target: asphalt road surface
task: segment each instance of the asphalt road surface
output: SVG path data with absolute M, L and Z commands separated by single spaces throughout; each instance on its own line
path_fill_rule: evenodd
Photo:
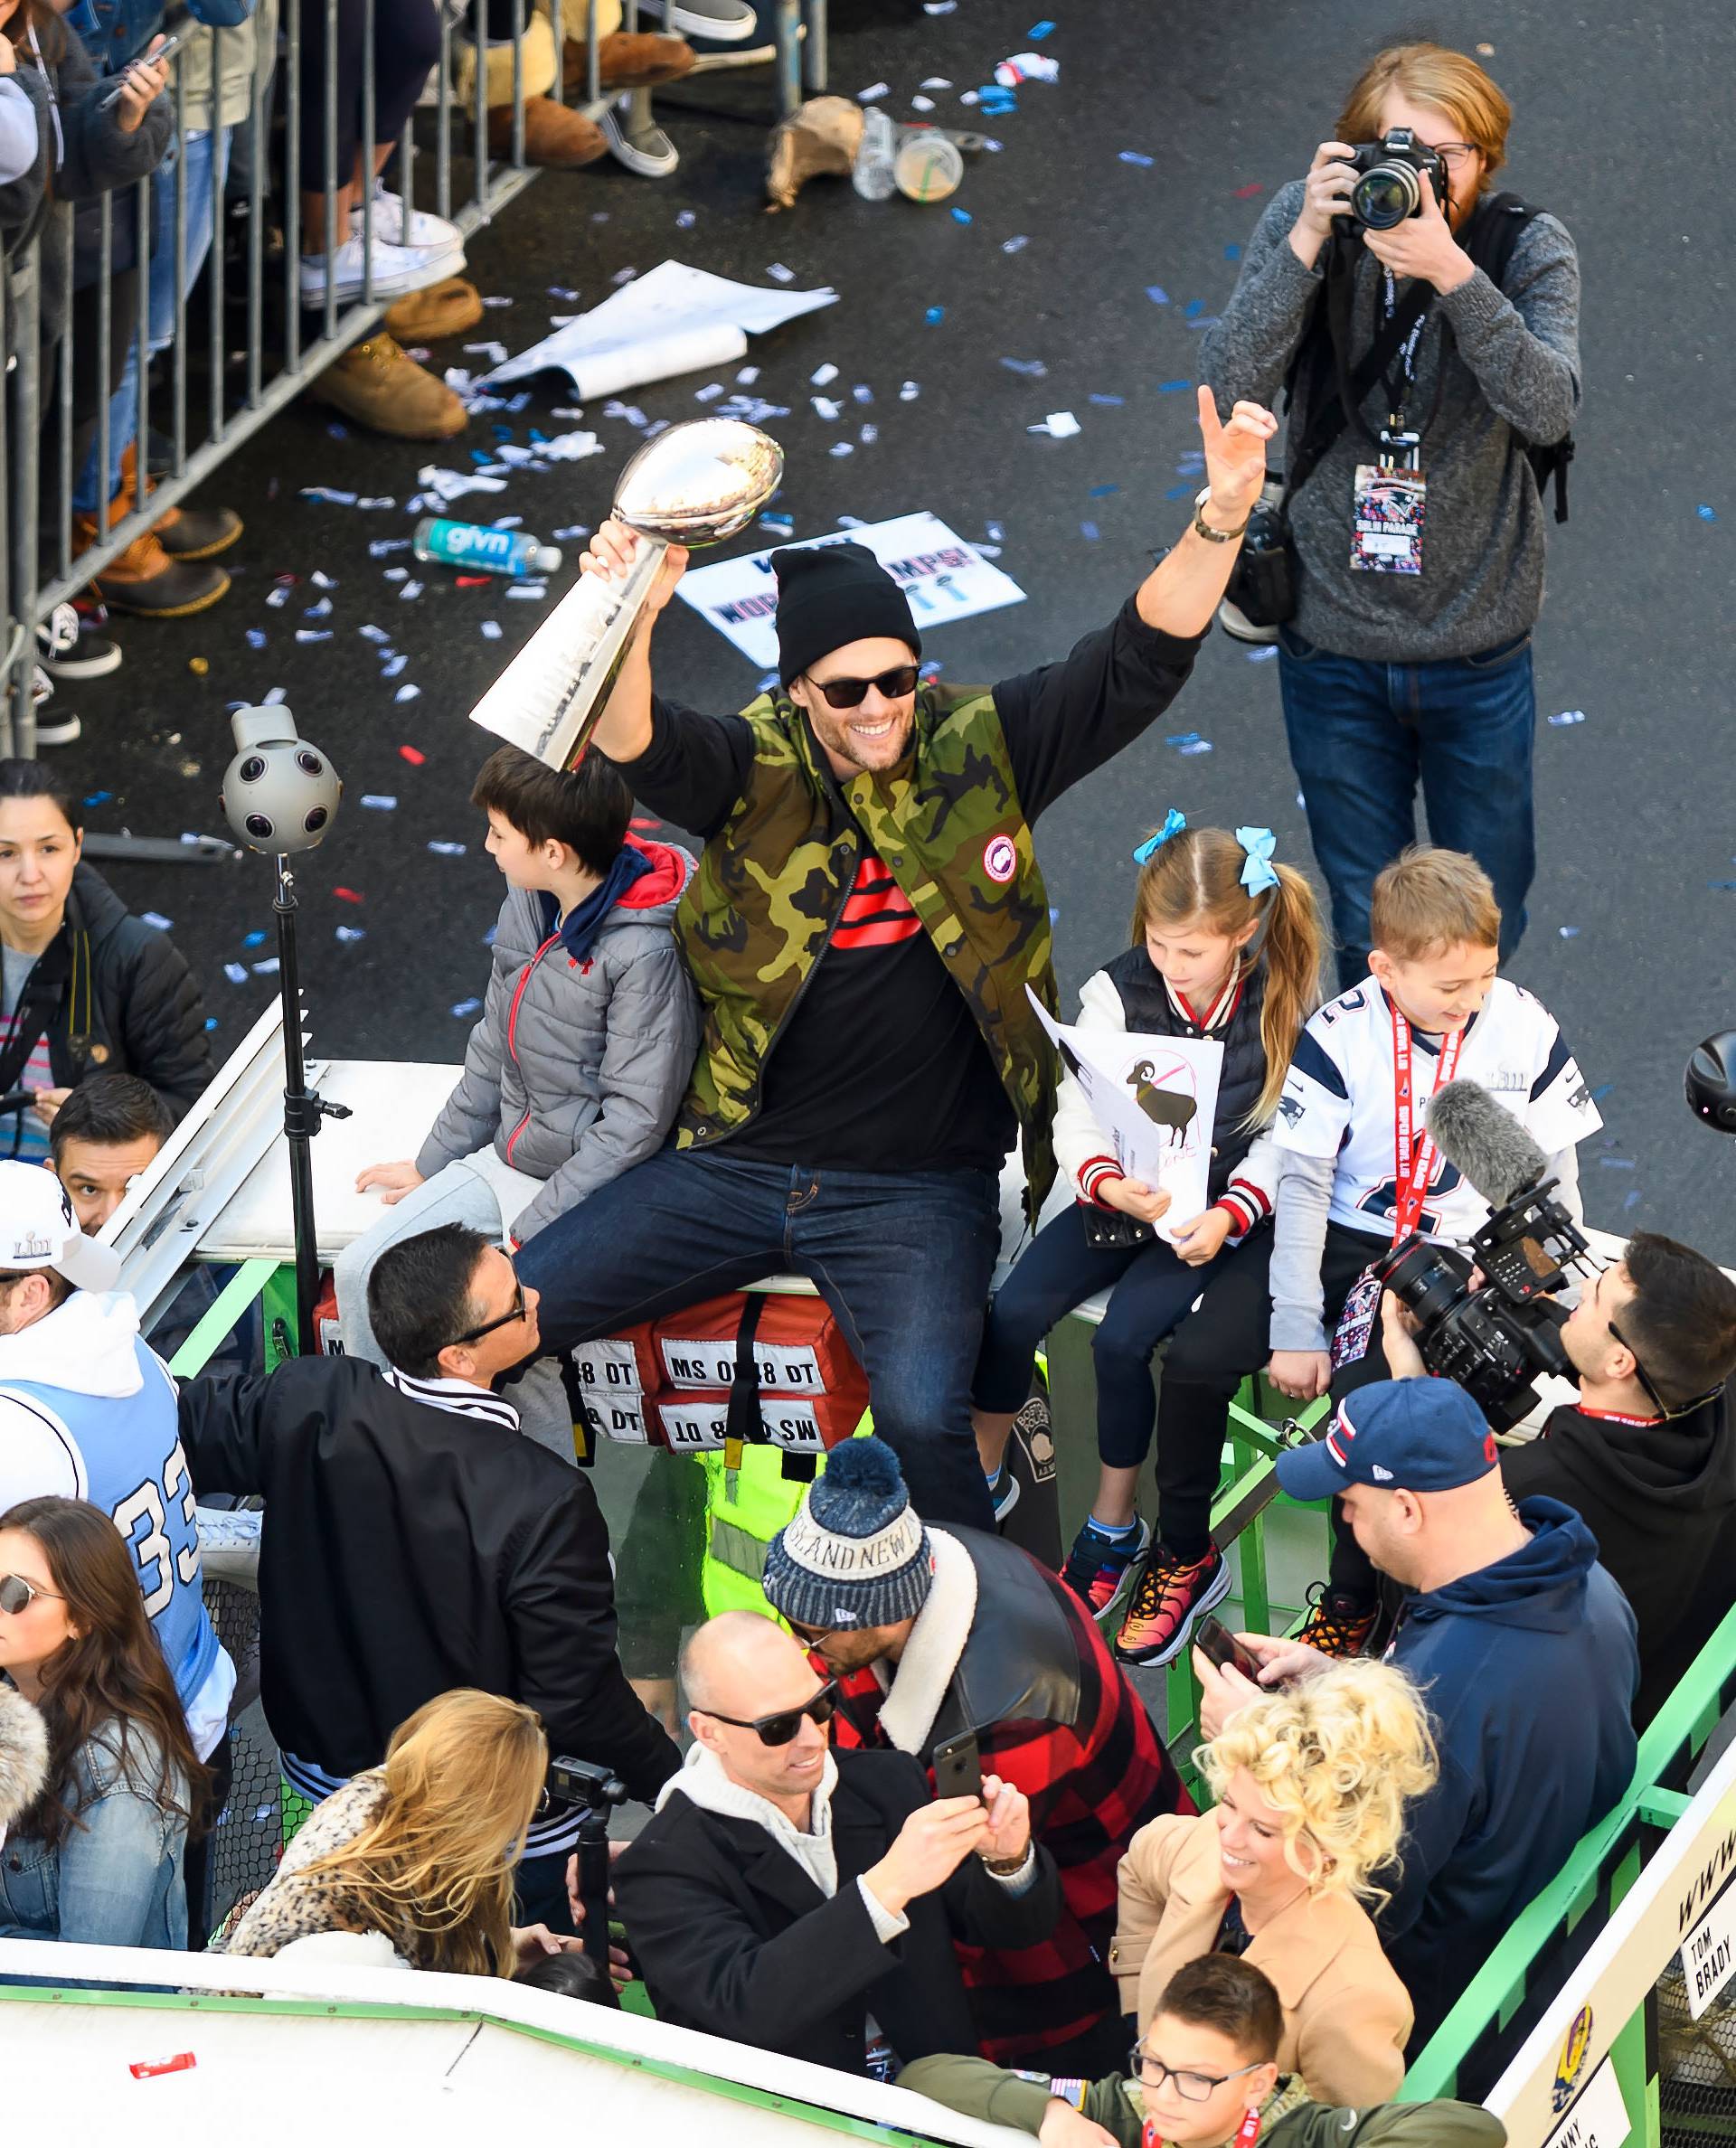
M 542 178 L 469 251 L 479 288 L 508 300 L 464 341 L 528 347 L 556 315 L 606 297 L 618 273 L 675 258 L 760 284 L 777 263 L 840 303 L 755 342 L 759 392 L 792 411 L 770 425 L 789 456 L 779 510 L 802 535 L 926 508 L 974 541 L 996 528 L 1023 604 L 935 630 L 928 645 L 953 680 L 991 679 L 1050 658 L 1109 614 L 1186 519 L 1198 329 L 1225 297 L 1263 198 L 1307 165 L 1355 69 L 1380 38 L 1410 31 L 1480 49 L 1518 110 L 1505 183 L 1568 221 L 1583 255 L 1585 394 L 1569 526 L 1552 534 L 1549 602 L 1536 638 L 1540 711 L 1537 753 L 1541 861 L 1529 934 L 1511 972 L 1554 1011 L 1599 1097 L 1608 1129 L 1584 1157 L 1587 1210 L 1599 1225 L 1665 1229 L 1736 1260 L 1736 1145 L 1692 1124 L 1681 1098 L 1682 1064 L 1696 1039 L 1736 1021 L 1736 859 L 1726 638 L 1736 501 L 1730 434 L 1732 210 L 1725 142 L 1736 27 L 1704 0 L 1640 13 L 1600 0 L 1571 8 L 1445 3 L 1414 22 L 1345 3 L 1231 10 L 1194 0 L 1046 0 L 1060 81 L 1024 86 L 1015 113 L 980 123 L 956 102 L 1006 54 L 1032 49 L 1037 0 L 964 0 L 943 16 L 893 0 L 832 0 L 832 87 L 847 95 L 884 81 L 896 115 L 929 77 L 939 118 L 986 127 L 1003 146 L 970 164 L 956 208 L 859 202 L 844 181 L 814 181 L 792 213 L 767 218 L 760 179 L 770 75 L 708 76 L 659 101 L 683 165 L 661 184 L 607 165 Z M 200 620 L 125 626 L 126 668 L 74 695 L 87 735 L 65 758 L 93 796 L 92 827 L 214 831 L 230 704 L 281 686 L 303 729 L 337 759 L 348 788 L 340 824 L 307 865 L 304 971 L 317 1049 L 348 1056 L 460 1057 L 500 891 L 467 790 L 488 742 L 467 717 L 543 608 L 430 571 L 408 602 L 369 542 L 405 535 L 417 469 L 571 428 L 560 384 L 540 382 L 525 410 L 438 449 L 370 438 L 307 401 L 270 425 L 209 487 L 247 519 L 229 600 Z M 1181 701 L 1142 742 L 1066 797 L 1041 824 L 1066 990 L 1125 942 L 1135 843 L 1175 804 L 1197 820 L 1274 826 L 1281 858 L 1310 862 L 1282 738 L 1275 666 L 1214 636 Z M 268 995 L 269 869 L 258 860 L 232 869 L 117 867 L 112 877 L 133 907 L 162 912 L 203 978 L 222 1046 Z M 473 503 L 541 534 L 599 519 L 635 431 L 595 405 L 585 415 L 607 452 Z M 679 605 L 656 635 L 659 682 L 698 704 L 735 708 L 752 694 L 756 668 Z M 810 406 L 810 375 L 828 363 L 874 397 L 829 422 Z M 696 375 L 634 396 L 651 419 L 701 414 Z M 400 502 L 368 513 L 301 499 L 310 483 Z M 366 626 L 383 626 L 409 663 L 387 679 Z M 1065 410 L 1082 429 L 1061 440 L 1026 429 Z M 280 608 L 266 599 L 281 575 L 302 577 Z M 484 366 L 454 344 L 436 363 Z

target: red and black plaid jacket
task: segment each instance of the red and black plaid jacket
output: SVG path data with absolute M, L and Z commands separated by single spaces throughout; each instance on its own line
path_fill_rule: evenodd
M 1046 1942 L 1014 1952 L 958 1946 L 983 2055 L 1001 2066 L 1041 2061 L 1041 2053 L 1090 2033 L 1122 2010 L 1106 1963 L 1118 1914 L 1118 1865 L 1135 1831 L 1156 1815 L 1194 1811 L 1150 1717 L 1085 1608 L 1060 1579 L 998 1540 L 961 1530 L 948 1531 L 970 1551 L 979 1578 L 976 1613 L 958 1673 L 919 1757 L 930 1768 L 933 1746 L 967 1728 L 976 1731 L 984 1774 L 995 1773 L 1026 1793 L 1034 1832 L 1059 1868 L 1063 1901 L 1061 1919 Z M 1008 1588 L 1043 1588 L 1063 1614 L 1067 1660 L 1030 1668 L 1029 1686 L 1057 1696 L 1051 1711 L 983 1724 L 955 1719 L 954 1696 L 960 1684 L 981 1691 L 986 1682 L 973 1674 L 972 1651 L 995 1648 L 996 1630 L 1028 1625 L 996 1600 Z M 840 1748 L 887 1746 L 878 1716 L 885 1695 L 872 1668 L 842 1680 L 834 1738 Z

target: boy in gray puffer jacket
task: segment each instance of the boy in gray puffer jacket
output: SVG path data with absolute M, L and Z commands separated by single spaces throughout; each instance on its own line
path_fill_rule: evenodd
M 344 1351 L 384 1366 L 365 1311 L 368 1273 L 387 1245 L 455 1220 L 504 1239 L 513 1250 L 580 1199 L 662 1147 L 689 1080 L 701 1030 L 698 1003 L 670 928 L 694 862 L 685 850 L 630 836 L 631 791 L 611 762 L 591 751 L 572 772 L 557 771 L 514 748 L 501 747 L 481 768 L 471 799 L 488 815 L 486 846 L 510 886 L 495 929 L 493 966 L 484 1012 L 471 1032 L 463 1074 L 413 1161 L 378 1164 L 360 1173 L 358 1189 L 381 1188 L 389 1212 L 337 1258 L 335 1275 Z M 543 1360 L 511 1390 L 525 1431 L 571 1460 L 571 1417 L 552 1361 Z

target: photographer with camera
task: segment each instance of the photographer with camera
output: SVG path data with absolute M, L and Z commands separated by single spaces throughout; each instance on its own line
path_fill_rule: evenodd
M 1222 405 L 1288 389 L 1288 490 L 1262 558 L 1256 529 L 1229 595 L 1276 634 L 1286 728 L 1341 947 L 1340 984 L 1353 986 L 1366 966 L 1373 878 L 1412 840 L 1419 782 L 1433 840 L 1475 855 L 1491 876 L 1505 919 L 1503 959 L 1520 943 L 1534 862 L 1532 760 L 1535 710 L 1530 638 L 1543 597 L 1543 463 L 1559 472 L 1580 395 L 1580 272 L 1573 241 L 1557 218 L 1486 190 L 1505 157 L 1510 103 L 1476 61 L 1429 43 L 1385 50 L 1365 68 L 1306 177 L 1278 190 L 1249 242 L 1233 295 L 1205 340 L 1203 366 Z
M 1386 1661 L 1408 1675 L 1426 1700 L 1440 1766 L 1435 1785 L 1410 1803 L 1391 1896 L 1374 1918 L 1389 1959 L 1409 1993 L 1416 2013 L 1408 2053 L 1419 2051 L 1516 1916 L 1563 1865 L 1580 1835 L 1608 1812 L 1630 1782 L 1637 1744 L 1629 1712 L 1638 1677 L 1634 1617 L 1580 1516 L 1551 1498 L 1528 1499 L 1515 1512 L 1502 1481 L 1496 1445 L 1476 1402 L 1448 1379 L 1379 1381 L 1341 1400 L 1325 1438 L 1278 1455 L 1278 1485 L 1299 1503 L 1337 1496 L 1362 1550 L 1378 1570 L 1412 1591 Z M 1202 1686 L 1200 1725 L 1209 1738 L 1265 1690 L 1323 1672 L 1333 1660 L 1300 1641 L 1246 1634 L 1237 1636 L 1260 1663 L 1259 1684 L 1194 1651 Z
M 1731 1561 L 1736 1559 L 1736 1445 L 1732 1445 L 1726 1383 L 1736 1369 L 1736 1285 L 1705 1257 L 1665 1237 L 1637 1232 L 1619 1261 L 1596 1274 L 1557 1332 L 1580 1390 L 1578 1402 L 1553 1410 L 1537 1438 L 1501 1453 L 1502 1482 L 1514 1503 L 1543 1496 L 1575 1509 L 1597 1539 L 1599 1559 L 1628 1598 L 1637 1618 L 1641 1679 L 1633 1720 L 1643 1731 L 1730 1607 Z M 1427 1369 L 1413 1335 L 1414 1323 L 1389 1291 L 1382 1304 L 1386 1361 L 1395 1379 L 1421 1378 Z

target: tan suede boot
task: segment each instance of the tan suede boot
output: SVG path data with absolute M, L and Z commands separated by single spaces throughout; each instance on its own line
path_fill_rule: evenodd
M 473 328 L 483 319 L 485 310 L 476 287 L 463 278 L 453 278 L 401 297 L 387 309 L 382 320 L 386 331 L 401 344 L 415 345 L 451 337 Z
M 692 71 L 696 58 L 690 44 L 683 38 L 658 33 L 618 32 L 599 41 L 599 85 L 603 91 L 656 87 L 680 79 Z M 563 89 L 570 99 L 588 92 L 588 55 L 583 38 L 566 37 L 563 48 Z
M 318 376 L 307 392 L 339 410 L 356 423 L 390 437 L 430 440 L 447 439 L 464 430 L 469 419 L 461 400 L 445 382 L 413 362 L 389 334 L 376 334 L 354 345 Z
M 560 170 L 578 168 L 594 162 L 607 154 L 608 143 L 597 123 L 581 113 L 557 104 L 547 97 L 527 99 L 524 107 L 524 155 L 527 165 Z M 495 107 L 487 112 L 487 146 L 491 156 L 509 159 L 513 153 L 513 113 L 509 107 Z

